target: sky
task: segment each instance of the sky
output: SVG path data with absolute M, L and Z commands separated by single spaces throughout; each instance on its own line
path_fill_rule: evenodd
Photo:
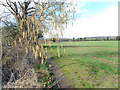
M 86 0 L 82 1 L 84 0 L 77 0 L 79 1 L 77 6 L 76 19 L 77 20 L 73 21 L 73 27 L 72 25 L 68 25 L 68 27 L 64 32 L 64 38 L 71 38 L 75 37 L 76 38 L 85 37 L 102 36 L 117 36 L 118 34 L 118 1 L 116 0 Z
M 76 20 L 74 21 L 73 22 L 73 26 L 68 24 L 67 29 L 65 29 L 63 37 L 66 38 L 71 38 L 75 37 L 74 38 L 86 37 L 103 36 L 117 36 L 118 34 L 118 0 L 77 0 L 76 12 L 75 16 Z M 66 0 L 72 2 L 76 0 Z M 0 12 L 2 10 L 1 8 Z

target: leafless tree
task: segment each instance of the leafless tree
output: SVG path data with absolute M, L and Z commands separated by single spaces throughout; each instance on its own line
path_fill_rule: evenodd
M 39 59 L 38 61 L 45 59 L 46 59 L 47 56 L 45 51 L 39 42 L 39 36 L 43 36 L 48 33 L 52 35 L 54 34 L 57 38 L 58 37 L 58 33 L 54 33 L 53 31 L 57 31 L 62 32 L 62 30 L 67 23 L 68 21 L 72 20 L 73 16 L 70 14 L 74 13 L 73 7 L 68 9 L 71 5 L 71 3 L 67 3 L 64 1 L 59 1 L 53 0 L 49 2 L 43 2 L 31 0 L 20 2 L 22 1 L 16 1 L 6 0 L 5 3 L 1 2 L 0 1 L 0 5 L 1 5 L 8 9 L 8 12 L 4 12 L 3 11 L 4 15 L 0 17 L 0 18 L 5 25 L 6 25 L 7 35 L 11 35 L 10 34 L 11 32 L 14 37 L 11 41 L 15 44 L 10 47 L 12 48 L 7 47 L 4 49 L 3 54 L 3 60 L 5 59 L 8 64 L 10 63 L 14 63 L 13 64 L 12 66 L 16 67 L 16 62 L 19 67 L 19 69 L 23 69 L 23 72 L 26 69 L 27 65 L 27 63 L 32 64 L 36 62 L 33 62 L 38 60 L 34 59 L 37 57 Z M 15 20 L 14 23 L 16 24 L 8 24 L 11 23 L 7 17 L 8 14 L 13 16 Z M 58 52 L 60 58 L 60 53 L 58 49 L 57 53 Z M 17 26 L 17 29 L 14 29 L 15 25 Z M 10 57 L 8 60 L 6 57 L 6 56 Z M 45 44 L 46 43 L 46 39 L 44 39 Z M 6 20 L 3 18 L 7 18 Z M 12 38 L 10 36 L 8 37 Z M 9 38 L 8 42 L 10 40 Z M 35 58 L 32 57 L 35 56 Z M 30 66 L 29 64 L 28 66 Z M 51 33 L 52 31 L 52 34 Z

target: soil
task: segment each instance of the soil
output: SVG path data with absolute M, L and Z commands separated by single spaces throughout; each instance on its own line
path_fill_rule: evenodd
M 58 88 L 74 88 L 75 87 L 72 82 L 73 81 L 67 80 L 67 79 L 64 74 L 65 73 L 61 72 L 60 68 L 58 67 L 56 63 L 53 62 L 49 55 L 50 54 L 47 54 L 48 58 L 48 62 L 52 69 L 52 71 L 55 75 L 55 77 L 57 81 Z

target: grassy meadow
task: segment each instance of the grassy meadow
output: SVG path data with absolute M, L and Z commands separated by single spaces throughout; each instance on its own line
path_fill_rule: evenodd
M 52 49 L 48 48 L 50 49 L 48 51 L 52 59 L 64 73 L 67 78 L 67 79 L 72 81 L 76 88 L 117 88 L 118 86 L 118 48 L 118 41 L 83 41 L 79 42 L 65 42 L 53 43 L 52 45 Z M 57 51 L 57 46 L 58 44 L 60 46 L 59 51 L 60 49 L 60 54 L 61 58 L 58 58 Z

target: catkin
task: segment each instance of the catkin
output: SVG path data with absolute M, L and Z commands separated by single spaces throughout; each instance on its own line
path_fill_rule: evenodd
M 51 43 L 49 41 L 49 45 L 51 48 Z
M 44 15 L 42 19 L 44 22 Z
M 34 19 L 33 16 L 31 21 L 33 22 L 31 23 L 34 23 Z
M 43 26 L 44 30 L 46 29 L 46 25 Z
M 59 10 L 61 13 L 61 5 L 60 3 Z
M 35 29 L 33 32 L 35 36 Z
M 21 30 L 22 29 L 23 23 L 23 18 L 20 25 Z
M 43 46 L 41 45 L 42 50 L 43 48 Z
M 48 10 L 49 6 L 45 9 L 45 12 Z
M 33 37 L 32 39 L 32 44 L 33 42 Z
M 31 46 L 29 46 L 30 51 L 31 50 Z
M 36 51 L 35 54 L 35 59 L 39 58 L 38 57 L 38 51 Z
M 37 52 L 39 50 L 39 46 L 37 44 L 36 48 Z
M 46 52 L 47 54 L 47 47 L 45 47 Z
M 16 45 L 16 39 L 14 42 L 14 45 Z
M 39 28 L 37 28 L 37 35 L 39 32 Z
M 45 34 L 47 34 L 47 30 L 45 28 Z
M 30 46 L 30 42 L 28 40 L 27 46 Z
M 34 47 L 32 47 L 33 53 L 35 53 L 35 51 Z
M 40 22 L 40 27 L 42 27 L 41 23 Z
M 39 54 L 40 57 L 42 57 L 41 51 Z
M 26 52 L 28 55 L 28 48 L 26 46 Z
M 63 37 L 63 31 L 61 29 L 61 34 Z
M 43 12 L 43 7 L 41 5 L 41 9 Z
M 59 52 L 59 47 L 57 47 L 57 52 Z
M 28 37 L 30 32 L 29 24 L 28 27 Z
M 44 60 L 42 57 L 41 64 L 43 64 Z
M 61 25 L 62 23 L 62 18 L 60 21 Z
M 53 40 L 53 35 L 52 37 L 52 42 Z
M 26 37 L 27 35 L 27 30 L 26 32 Z
M 19 43 L 21 43 L 21 38 L 19 38 Z
M 46 44 L 46 39 L 44 38 L 45 46 Z
M 58 53 L 58 57 L 60 58 L 60 53 Z
M 61 19 L 60 13 L 59 16 Z
M 67 13 L 65 11 L 65 17 L 67 17 Z
M 39 8 L 39 3 L 37 6 L 38 10 Z
M 63 45 L 61 45 L 61 48 L 63 48 Z
M 52 29 L 50 32 L 50 35 L 52 35 Z
M 50 13 L 53 17 L 53 12 L 50 8 Z
M 63 24 L 66 24 L 67 27 L 68 23 L 67 24 L 68 19 L 72 16 L 71 15 L 75 13 L 75 11 L 71 10 L 73 9 L 67 11 L 66 9 L 63 13 L 63 10 L 62 3 L 56 3 L 58 2 L 53 3 L 58 5 L 58 7 L 57 9 L 59 10 L 57 14 L 55 16 L 56 9 L 50 5 L 46 3 L 42 2 L 43 5 L 37 5 L 37 9 L 38 13 L 33 15 L 34 16 L 28 17 L 27 16 L 27 21 L 24 17 L 21 21 L 20 24 L 20 28 L 19 30 L 23 31 L 19 33 L 21 37 L 17 37 L 18 41 L 18 43 L 24 44 L 26 53 L 29 53 L 31 50 L 35 56 L 35 59 L 39 58 L 38 57 L 42 58 L 41 64 L 42 63 L 43 65 L 43 61 L 48 58 L 46 54 L 48 51 L 46 46 L 44 50 L 42 44 L 40 48 L 39 43 L 40 40 L 38 39 L 38 35 L 41 34 L 45 37 L 45 36 L 43 35 L 47 34 L 45 35 L 49 34 L 49 35 L 52 39 L 53 40 L 57 41 L 58 39 L 59 41 L 59 36 L 60 32 L 63 38 L 63 31 L 65 27 Z M 59 58 L 61 56 L 61 52 L 60 54 L 61 49 L 59 48 L 62 48 L 64 53 L 66 53 L 65 48 L 64 50 L 63 46 L 57 46 L 57 54 Z M 50 20 L 50 24 L 48 23 L 46 23 L 46 18 L 45 13 L 47 13 L 51 15 L 54 19 Z M 51 43 L 49 41 L 49 45 L 52 52 L 53 52 L 54 49 L 51 47 Z M 44 38 L 45 39 L 43 41 L 47 46 L 48 40 Z M 15 46 L 17 41 L 14 41 L 14 44 Z M 24 31 L 24 26 L 26 27 L 27 25 L 27 27 Z M 69 11 L 70 13 L 70 17 L 68 17 L 69 15 Z M 50 13 L 49 10 L 49 6 L 50 8 Z M 70 12 L 73 11 L 73 13 Z M 51 30 L 48 30 L 49 29 Z M 58 30 L 59 29 L 61 30 Z
M 46 61 L 48 57 L 47 56 L 46 54 Z
M 27 37 L 26 39 L 26 43 L 28 41 Z
M 25 32 L 23 32 L 23 38 L 25 38 Z
M 36 42 L 36 37 L 34 37 L 34 42 Z
M 40 17 L 42 15 L 41 11 L 39 11 Z
M 63 16 L 64 18 L 64 14 L 63 12 Z

